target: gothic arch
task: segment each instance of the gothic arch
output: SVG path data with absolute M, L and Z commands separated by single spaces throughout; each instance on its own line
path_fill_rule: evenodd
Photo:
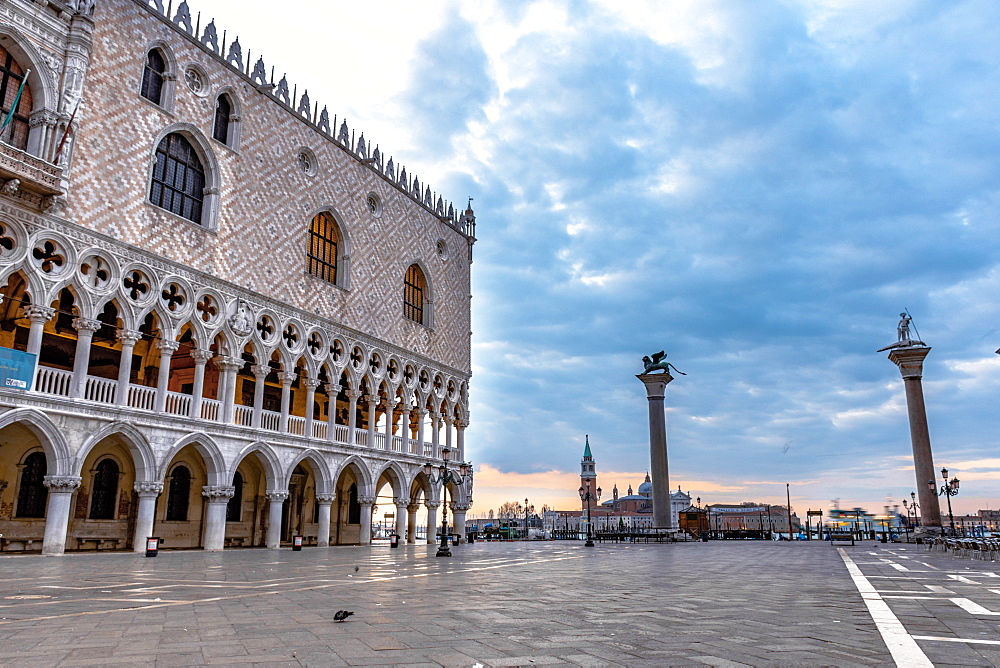
M 32 102 L 31 119 L 48 116 L 54 121 L 59 111 L 58 107 L 59 103 L 58 86 L 44 59 L 23 32 L 8 23 L 0 26 L 0 46 L 7 50 L 24 70 L 32 70 L 27 80 L 31 92 Z M 49 160 L 47 146 L 43 146 L 44 124 L 31 123 L 27 143 L 27 153 Z M 53 136 L 44 140 L 45 145 L 52 146 Z
M 163 457 L 159 466 L 159 474 L 158 479 L 166 478 L 167 468 L 180 451 L 188 445 L 193 445 L 202 457 L 207 471 L 209 485 L 224 485 L 228 483 L 224 478 L 229 474 L 221 450 L 211 437 L 203 433 L 192 433 L 178 440 Z
M 231 485 L 236 471 L 245 458 L 250 455 L 255 455 L 264 469 L 267 489 L 282 489 L 279 479 L 283 474 L 281 463 L 271 446 L 261 441 L 257 441 L 247 446 L 239 452 L 232 465 L 231 470 L 227 471 L 226 485 Z M 287 488 L 287 475 L 285 484 Z
M 283 481 L 279 487 L 283 489 L 287 488 L 290 477 L 296 466 L 302 462 L 307 461 L 311 464 L 316 481 L 316 493 L 319 494 L 329 493 L 333 491 L 334 484 L 328 463 L 319 452 L 313 449 L 308 449 L 297 456 L 286 469 L 283 475 Z
M 221 174 L 218 161 L 210 141 L 203 133 L 201 129 L 191 123 L 175 122 L 165 127 L 155 136 L 149 149 L 149 161 L 145 183 L 147 184 L 145 201 L 152 206 L 157 205 L 150 203 L 149 186 L 152 182 L 156 163 L 156 152 L 163 140 L 170 134 L 177 134 L 185 138 L 190 144 L 201 162 L 204 173 L 204 191 L 200 224 L 191 222 L 209 231 L 217 228 L 219 204 L 219 196 L 221 185 Z
M 18 423 L 27 428 L 35 434 L 42 445 L 51 469 L 49 475 L 74 475 L 75 466 L 67 442 L 57 427 L 49 418 L 39 411 L 27 408 L 19 408 L 7 412 L 0 415 L 0 429 L 13 424 Z
M 364 460 L 355 455 L 352 455 L 342 462 L 333 479 L 339 481 L 344 471 L 350 467 L 355 472 L 356 476 L 362 484 L 359 487 L 359 495 L 374 495 L 374 482 L 372 479 L 371 473 Z
M 404 280 L 409 269 L 414 266 L 418 268 L 423 279 L 423 305 L 422 303 L 423 316 L 421 320 L 417 321 L 411 320 L 420 324 L 428 328 L 433 328 L 434 320 L 434 291 L 433 282 L 428 268 L 422 260 L 418 259 L 414 259 L 409 262 L 405 263 L 402 273 Z
M 86 441 L 77 454 L 75 465 L 76 475 L 81 475 L 82 468 L 92 449 L 104 439 L 113 435 L 119 435 L 127 442 L 132 456 L 136 481 L 156 481 L 156 457 L 146 437 L 132 424 L 120 422 L 116 422 L 106 426 L 95 433 Z
M 406 473 L 398 462 L 394 461 L 389 461 L 380 470 L 375 478 L 376 482 L 385 475 L 393 489 L 393 497 L 402 498 L 405 496 L 410 487 L 408 483 L 409 479 Z
M 333 284 L 345 290 L 350 290 L 351 241 L 350 234 L 344 217 L 333 204 L 325 203 L 309 212 L 307 225 L 311 225 L 316 216 L 324 213 L 329 215 L 333 220 L 338 234 L 338 244 L 336 257 L 337 267 L 337 280 Z

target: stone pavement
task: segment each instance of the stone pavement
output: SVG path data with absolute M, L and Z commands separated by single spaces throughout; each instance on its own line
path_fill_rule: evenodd
M 825 543 L 776 543 L 757 541 L 585 546 L 578 542 L 479 543 L 454 547 L 452 559 L 436 558 L 431 546 L 306 548 L 299 553 L 290 550 L 162 551 L 157 558 L 121 553 L 0 557 L 0 665 L 104 665 L 130 663 L 165 665 L 493 665 L 914 665 L 1000 665 L 1000 580 L 992 563 L 956 559 L 921 546 L 866 543 L 840 549 Z M 333 612 L 345 608 L 357 613 L 344 623 L 333 623 Z

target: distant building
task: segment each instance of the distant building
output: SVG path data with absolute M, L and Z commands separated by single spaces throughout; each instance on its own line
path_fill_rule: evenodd
M 713 504 L 706 507 L 709 514 L 708 518 L 710 530 L 714 532 L 766 532 L 787 534 L 789 530 L 789 514 L 786 506 L 772 505 L 746 502 L 741 504 Z M 803 525 L 793 511 L 792 518 L 793 533 L 803 532 Z

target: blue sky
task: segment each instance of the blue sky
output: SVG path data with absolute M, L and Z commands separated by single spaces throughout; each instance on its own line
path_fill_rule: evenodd
M 469 454 L 477 466 L 476 512 L 519 498 L 571 507 L 585 434 L 589 434 L 604 489 L 639 484 L 650 460 L 640 357 L 662 349 L 684 373 L 667 390 L 671 480 L 707 502 L 782 501 L 789 481 L 795 508 L 885 504 L 915 489 L 902 383 L 896 368 L 876 350 L 894 341 L 899 311 L 908 307 L 921 338 L 933 347 L 925 368 L 924 386 L 936 466 L 948 466 L 963 482 L 956 509 L 997 508 L 1000 491 L 1000 356 L 1000 222 L 1000 52 L 995 45 L 1000 6 L 993 2 L 577 2 L 387 3 L 353 8 L 298 2 L 281 15 L 248 13 L 237 0 L 197 0 L 192 4 L 303 88 L 435 188 L 458 202 L 472 195 L 478 221 L 474 266 L 474 369 Z

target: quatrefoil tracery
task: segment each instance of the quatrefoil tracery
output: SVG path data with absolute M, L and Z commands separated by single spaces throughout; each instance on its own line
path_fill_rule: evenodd
M 42 271 L 46 273 L 51 273 L 55 268 L 63 266 L 66 260 L 64 255 L 57 252 L 58 248 L 52 241 L 45 241 L 41 246 L 33 249 L 32 254 L 35 260 L 37 260 Z
M 196 308 L 202 320 L 207 323 L 212 322 L 216 317 L 219 311 L 212 296 L 207 294 L 202 296 L 202 299 L 196 303 Z
M 272 337 L 274 333 L 274 327 L 270 318 L 266 315 L 262 315 L 258 321 L 256 327 L 262 341 L 269 341 Z
M 103 259 L 97 256 L 93 256 L 81 264 L 80 269 L 81 274 L 85 277 L 86 281 L 91 287 L 100 288 L 108 284 L 111 276 L 108 266 Z
M 310 335 L 307 344 L 309 348 L 311 354 L 315 356 L 319 351 L 322 346 L 322 342 L 321 338 L 318 333 L 314 331 Z
M 149 290 L 149 285 L 140 271 L 133 271 L 130 275 L 123 278 L 123 285 L 129 298 L 134 301 L 139 301 Z
M 0 256 L 10 254 L 10 252 L 14 250 L 16 243 L 13 237 L 8 235 L 7 229 L 4 225 L 0 224 L 0 248 L 4 249 L 0 252 Z
M 170 283 L 167 289 L 164 289 L 161 294 L 161 298 L 165 303 L 167 309 L 172 312 L 179 310 L 183 305 L 185 301 L 185 297 L 181 288 L 176 283 Z

